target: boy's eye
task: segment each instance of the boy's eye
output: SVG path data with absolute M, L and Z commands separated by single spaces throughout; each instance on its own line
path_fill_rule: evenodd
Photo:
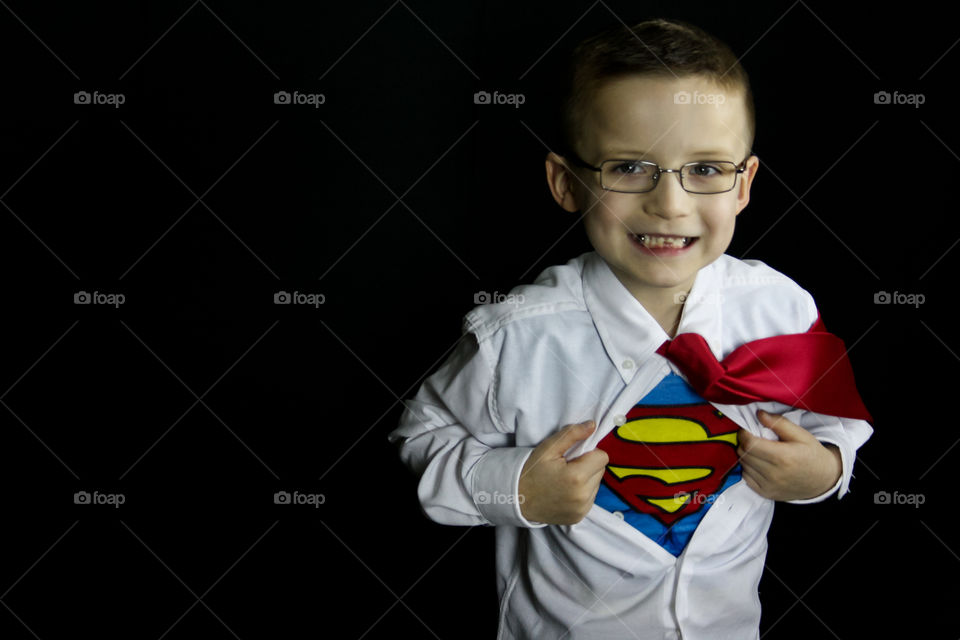
M 720 175 L 722 172 L 721 168 L 707 163 L 699 163 L 688 166 L 689 175 L 696 177 L 711 177 Z
M 627 162 L 616 165 L 614 169 L 615 172 L 622 175 L 628 175 L 639 176 L 646 175 L 652 172 L 652 167 L 649 166 L 642 163 L 636 163 Z

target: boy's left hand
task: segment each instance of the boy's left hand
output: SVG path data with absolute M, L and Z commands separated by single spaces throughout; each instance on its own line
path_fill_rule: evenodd
M 738 453 L 742 464 L 742 477 L 749 487 L 765 498 L 784 501 L 813 498 L 832 488 L 842 472 L 842 464 L 839 450 L 833 445 L 824 445 L 805 429 L 781 416 L 758 411 L 759 422 L 777 434 L 779 441 L 765 439 L 740 429 Z

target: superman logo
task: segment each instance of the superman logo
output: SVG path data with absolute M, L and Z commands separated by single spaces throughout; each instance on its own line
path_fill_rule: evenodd
M 625 423 L 609 432 L 597 446 L 610 456 L 602 481 L 605 486 L 634 510 L 651 516 L 667 528 L 680 519 L 700 511 L 711 503 L 727 477 L 739 462 L 737 451 L 739 426 L 710 404 L 705 402 L 697 404 L 636 404 L 627 415 Z

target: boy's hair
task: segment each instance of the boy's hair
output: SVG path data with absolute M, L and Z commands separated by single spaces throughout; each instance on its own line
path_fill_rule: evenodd
M 701 75 L 713 81 L 725 90 L 742 90 L 744 97 L 748 126 L 748 149 L 752 148 L 755 131 L 755 108 L 747 74 L 732 51 L 722 42 L 696 26 L 678 20 L 652 19 L 629 27 L 619 25 L 588 38 L 577 45 L 569 59 L 566 77 L 567 84 L 561 115 L 562 153 L 576 152 L 585 111 L 598 88 L 606 81 L 632 75 L 660 76 L 668 78 Z

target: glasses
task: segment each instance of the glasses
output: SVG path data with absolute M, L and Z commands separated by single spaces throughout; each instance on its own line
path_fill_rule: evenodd
M 692 162 L 683 165 L 678 169 L 664 169 L 652 162 L 637 160 L 614 159 L 603 161 L 599 167 L 592 166 L 581 159 L 573 152 L 566 155 L 574 164 L 600 173 L 601 186 L 604 190 L 625 193 L 645 193 L 655 189 L 662 173 L 678 173 L 681 186 L 687 192 L 697 194 L 712 194 L 728 192 L 736 185 L 737 176 L 745 171 L 745 164 L 751 153 L 739 164 L 728 161 L 716 161 L 708 160 Z

